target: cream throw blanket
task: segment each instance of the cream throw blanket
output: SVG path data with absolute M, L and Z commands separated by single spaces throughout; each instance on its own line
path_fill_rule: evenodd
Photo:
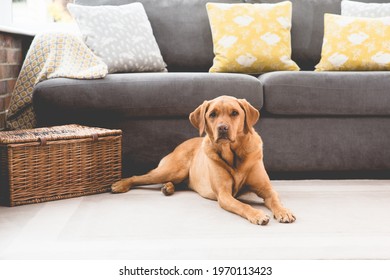
M 44 80 L 61 77 L 79 79 L 94 79 L 103 78 L 107 73 L 107 66 L 99 57 L 95 56 L 89 48 L 85 44 L 79 36 L 68 33 L 48 33 L 35 36 L 28 52 L 12 94 L 9 109 L 7 115 L 7 129 L 26 129 L 36 127 L 36 119 L 32 104 L 32 96 L 35 85 Z

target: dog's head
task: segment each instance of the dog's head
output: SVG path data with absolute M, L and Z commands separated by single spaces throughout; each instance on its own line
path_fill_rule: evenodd
M 215 143 L 228 142 L 235 142 L 238 135 L 243 134 L 252 133 L 253 125 L 259 120 L 259 111 L 257 110 L 244 99 L 239 99 L 229 96 L 222 96 L 209 101 L 206 101 L 191 113 L 189 118 L 191 122 L 199 131 L 201 136 L 206 132 L 210 139 Z

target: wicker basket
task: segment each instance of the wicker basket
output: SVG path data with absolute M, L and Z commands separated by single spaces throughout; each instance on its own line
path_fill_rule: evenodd
M 121 178 L 121 131 L 72 125 L 5 132 L 0 132 L 0 202 L 6 205 L 13 206 L 54 200 L 92 194 L 105 192 L 109 190 L 111 184 Z

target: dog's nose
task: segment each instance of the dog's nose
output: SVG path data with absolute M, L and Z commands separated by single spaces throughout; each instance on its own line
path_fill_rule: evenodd
M 229 128 L 228 125 L 224 124 L 219 124 L 218 126 L 218 130 L 220 133 L 224 133 L 228 132 Z

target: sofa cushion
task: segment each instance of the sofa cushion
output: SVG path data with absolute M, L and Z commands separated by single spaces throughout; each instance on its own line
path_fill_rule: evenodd
M 325 14 L 325 31 L 320 63 L 316 67 L 316 71 L 379 71 L 390 70 L 390 46 L 390 29 L 390 17 L 374 18 L 368 18 L 344 16 L 329 14 Z
M 341 3 L 341 14 L 345 16 L 364 17 L 374 18 L 377 17 L 386 17 L 390 15 L 390 4 L 388 3 L 380 4 L 382 3 L 362 3 L 358 1 L 351 1 L 343 0 Z
M 318 72 L 305 71 L 301 72 L 278 72 L 266 73 L 259 78 L 263 85 L 264 97 L 264 110 L 270 113 L 281 115 L 365 115 L 377 116 L 381 115 L 385 116 L 390 115 L 390 72 Z
M 213 40 L 215 57 L 210 72 L 261 73 L 280 70 L 300 70 L 295 62 L 291 60 L 291 21 L 292 7 L 291 2 L 286 1 L 276 4 L 230 4 L 208 3 L 206 5 L 211 27 Z
M 341 0 L 290 0 L 293 5 L 292 28 L 291 32 L 292 40 L 292 58 L 299 66 L 303 70 L 313 70 L 315 65 L 319 62 L 320 57 L 324 31 L 324 13 L 339 14 L 341 13 Z M 253 3 L 277 3 L 282 0 L 247 0 L 244 2 Z M 363 2 L 389 3 L 389 0 L 358 0 Z
M 163 57 L 167 65 L 168 71 L 208 71 L 212 64 L 213 60 L 213 47 L 209 21 L 207 16 L 206 5 L 211 0 L 193 0 L 189 1 L 177 0 L 96 0 L 75 0 L 76 4 L 89 5 L 93 6 L 98 5 L 121 5 L 136 2 L 141 2 L 145 9 L 156 39 Z M 243 3 L 239 0 L 214 0 L 211 2 L 222 3 Z
M 33 95 L 34 108 L 37 113 L 38 117 L 59 118 L 64 114 L 68 115 L 63 119 L 68 119 L 72 113 L 79 118 L 122 118 L 163 118 L 182 117 L 187 118 L 192 111 L 205 100 L 209 100 L 222 95 L 232 95 L 238 98 L 245 98 L 256 108 L 261 109 L 263 102 L 262 86 L 259 80 L 252 76 L 240 74 L 179 73 L 132 73 L 128 74 L 109 74 L 104 79 L 96 80 L 76 80 L 61 78 L 43 81 L 36 86 Z
M 166 71 L 166 65 L 163 60 L 149 21 L 143 6 L 140 2 L 131 4 L 118 6 L 99 6 L 93 7 L 71 4 L 68 5 L 68 9 L 78 24 L 80 30 L 85 43 L 98 56 L 107 64 L 109 73 L 122 72 L 159 72 Z

